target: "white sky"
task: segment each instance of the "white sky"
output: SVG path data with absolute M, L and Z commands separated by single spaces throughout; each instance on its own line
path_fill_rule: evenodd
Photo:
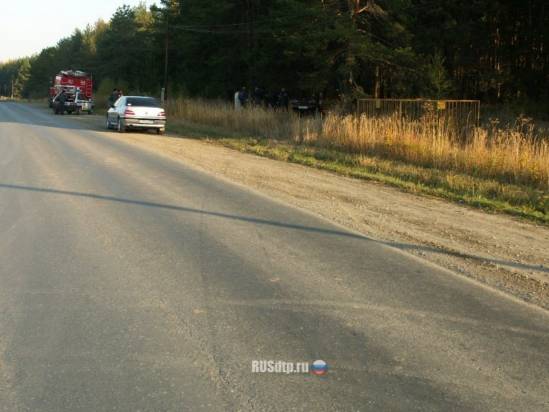
M 150 0 L 33 0 L 0 0 L 0 62 L 40 52 L 43 48 L 56 45 L 61 38 L 69 36 L 77 28 L 84 29 L 87 24 L 92 24 L 101 18 L 108 21 L 117 8 L 124 4 L 135 6 L 142 2 L 149 6 L 159 1 Z

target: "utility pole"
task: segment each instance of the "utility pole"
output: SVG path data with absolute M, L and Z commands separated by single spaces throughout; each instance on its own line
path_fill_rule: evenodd
M 164 85 L 163 90 L 160 97 L 164 100 L 163 103 L 167 100 L 168 80 L 168 76 L 169 54 L 169 19 L 170 9 L 168 6 L 166 17 L 166 25 L 165 46 L 165 50 L 164 73 Z
M 253 58 L 253 28 L 252 15 L 253 13 L 251 0 L 247 0 L 246 5 L 247 41 L 248 58 L 251 59 L 248 63 L 248 81 L 252 80 L 255 82 L 254 64 L 252 64 Z
M 376 99 L 380 98 L 381 94 L 381 73 L 380 66 L 376 64 L 375 71 L 375 77 L 374 92 L 374 96 Z

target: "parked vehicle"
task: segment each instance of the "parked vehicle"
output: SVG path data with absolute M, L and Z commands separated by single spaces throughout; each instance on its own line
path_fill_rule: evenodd
M 293 112 L 297 113 L 301 116 L 313 116 L 322 113 L 322 105 L 323 103 L 321 95 L 315 95 L 311 98 L 307 98 L 295 99 L 290 101 L 290 106 Z
M 56 98 L 60 95 L 61 91 L 65 91 L 67 97 L 67 101 L 72 103 L 66 106 L 66 112 L 70 114 L 74 112 L 78 114 L 85 112 L 92 114 L 94 109 L 93 92 L 93 81 L 92 76 L 87 73 L 80 71 L 69 71 L 60 71 L 54 78 L 51 86 L 49 90 L 49 106 L 55 109 Z M 57 107 L 58 111 L 61 108 Z
M 166 125 L 166 117 L 165 112 L 156 99 L 144 96 L 122 96 L 115 102 L 107 112 L 106 121 L 106 126 L 108 130 L 114 128 L 120 132 L 124 132 L 128 129 L 154 130 L 159 134 L 164 133 Z
M 82 112 L 86 112 L 89 114 L 93 114 L 93 104 L 87 100 L 83 99 L 79 91 L 69 90 L 63 89 L 63 91 L 55 96 L 50 104 L 55 114 L 62 114 L 66 113 L 70 114 L 74 113 L 79 114 Z M 64 91 L 64 96 L 61 100 L 60 96 Z

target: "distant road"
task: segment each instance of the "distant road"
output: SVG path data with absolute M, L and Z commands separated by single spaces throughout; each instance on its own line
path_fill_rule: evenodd
M 20 103 L 0 102 L 0 411 L 302 411 L 549 411 L 549 314 L 308 214 L 156 154 L 117 140 L 116 133 L 85 129 L 75 118 L 53 116 Z M 325 376 L 251 373 L 253 360 L 311 361 L 326 360 L 329 370 Z

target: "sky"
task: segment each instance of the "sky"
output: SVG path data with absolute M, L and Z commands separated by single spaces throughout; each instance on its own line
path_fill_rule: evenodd
M 152 0 L 86 0 L 82 1 L 68 0 L 0 0 L 0 62 L 30 55 L 40 52 L 43 48 L 55 45 L 61 38 L 69 36 L 76 28 L 85 28 L 87 24 L 92 24 L 101 18 L 107 21 L 119 6 L 126 4 L 133 6 L 143 2 L 148 6 L 159 2 Z

